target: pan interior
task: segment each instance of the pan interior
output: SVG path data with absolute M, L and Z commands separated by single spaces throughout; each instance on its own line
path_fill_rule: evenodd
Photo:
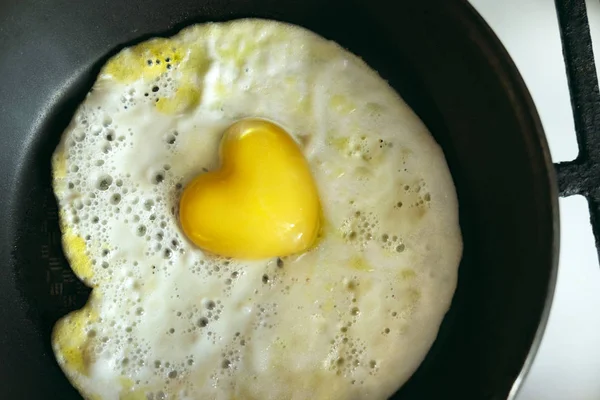
M 240 1 L 181 1 L 171 5 L 155 0 L 122 4 L 114 0 L 106 0 L 91 10 L 80 4 L 53 0 L 39 6 L 28 0 L 0 5 L 0 26 L 7 27 L 0 35 L 0 50 L 15 57 L 0 59 L 0 98 L 14 100 L 2 106 L 0 121 L 6 144 L 0 166 L 4 172 L 0 203 L 4 228 L 0 251 L 5 265 L 0 269 L 1 317 L 8 329 L 0 335 L 0 371 L 8 383 L 4 390 L 7 398 L 80 398 L 56 365 L 50 345 L 50 332 L 55 321 L 64 314 L 83 305 L 90 291 L 74 277 L 62 254 L 56 204 L 50 182 L 50 156 L 78 104 L 89 90 L 102 63 L 122 48 L 153 36 L 169 36 L 191 23 L 249 17 L 270 18 L 301 25 L 348 48 L 381 74 L 420 116 L 444 150 L 458 193 L 465 248 L 456 296 L 433 348 L 414 376 L 393 398 L 417 399 L 456 395 L 465 398 L 505 398 L 527 355 L 542 315 L 549 281 L 553 275 L 556 209 L 545 143 L 527 93 L 507 56 L 467 4 L 440 0 L 418 5 L 403 1 L 391 6 L 382 2 L 294 1 L 283 3 L 268 0 Z

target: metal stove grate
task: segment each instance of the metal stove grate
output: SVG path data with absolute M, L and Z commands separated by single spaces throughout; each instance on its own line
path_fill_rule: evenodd
M 564 57 L 579 151 L 577 158 L 572 161 L 555 164 L 557 174 L 560 196 L 565 197 L 578 194 L 586 197 L 589 205 L 590 217 L 596 245 L 600 258 L 600 94 L 585 0 L 555 0 L 563 48 Z

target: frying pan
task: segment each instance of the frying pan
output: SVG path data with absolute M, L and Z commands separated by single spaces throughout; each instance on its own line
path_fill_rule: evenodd
M 103 62 L 122 48 L 153 36 L 169 36 L 190 23 L 249 17 L 271 18 L 301 25 L 339 43 L 364 59 L 399 92 L 427 125 L 445 153 L 458 192 L 464 248 L 457 291 L 434 346 L 411 380 L 392 398 L 397 399 L 503 399 L 514 396 L 538 346 L 547 316 L 555 280 L 558 245 L 557 191 L 547 144 L 530 96 L 508 54 L 479 15 L 463 0 L 386 1 L 382 0 L 99 0 L 89 3 L 67 0 L 4 0 L 0 5 L 0 209 L 0 376 L 3 382 L 0 397 L 7 399 L 80 399 L 57 366 L 50 345 L 50 331 L 57 318 L 85 303 L 88 291 L 72 274 L 62 254 L 55 201 L 50 184 L 50 156 L 75 109 L 92 84 Z

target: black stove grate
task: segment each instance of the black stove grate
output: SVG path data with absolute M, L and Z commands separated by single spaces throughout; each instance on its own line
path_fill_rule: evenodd
M 557 175 L 560 195 L 564 197 L 580 194 L 586 197 L 588 202 L 592 227 L 596 245 L 600 259 L 600 94 L 585 0 L 555 0 L 563 48 L 564 57 L 579 151 L 577 158 L 572 161 L 555 164 Z

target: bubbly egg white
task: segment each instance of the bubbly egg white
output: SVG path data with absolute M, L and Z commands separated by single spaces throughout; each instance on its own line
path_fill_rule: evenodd
M 455 289 L 462 246 L 455 190 L 443 154 L 420 120 L 378 74 L 340 46 L 299 27 L 263 20 L 241 20 L 228 23 L 193 25 L 170 39 L 155 39 L 124 50 L 106 64 L 63 135 L 53 157 L 54 188 L 59 204 L 64 249 L 74 272 L 94 290 L 87 305 L 57 322 L 52 339 L 56 359 L 69 379 L 86 399 L 261 399 L 385 399 L 404 384 L 423 359 L 436 336 Z M 177 207 L 182 188 L 199 173 L 217 168 L 220 136 L 231 123 L 246 117 L 266 118 L 283 126 L 301 146 L 315 179 L 323 208 L 324 226 L 317 246 L 306 253 L 284 258 L 249 262 L 210 256 L 188 242 L 179 225 Z

